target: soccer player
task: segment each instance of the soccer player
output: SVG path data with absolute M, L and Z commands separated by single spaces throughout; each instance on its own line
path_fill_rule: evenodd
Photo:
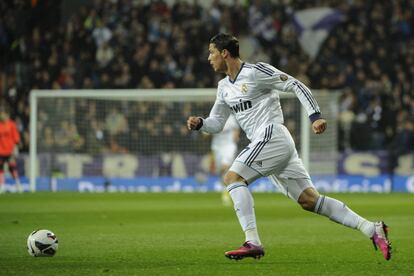
M 221 132 L 214 134 L 212 140 L 211 147 L 214 157 L 216 173 L 222 178 L 225 172 L 227 172 L 235 157 L 237 152 L 237 144 L 239 140 L 240 130 L 239 126 L 234 116 L 230 115 Z M 223 189 L 222 197 L 222 201 L 225 206 L 229 206 L 231 204 L 231 200 L 228 191 L 225 189 Z
M 317 134 L 323 133 L 327 126 L 326 120 L 321 117 L 321 112 L 317 102 L 308 88 L 296 79 L 266 63 L 249 64 L 241 60 L 239 54 L 239 44 L 236 38 L 227 34 L 219 34 L 210 39 L 208 60 L 215 72 L 224 73 L 228 75 L 218 83 L 217 96 L 208 118 L 190 116 L 187 121 L 187 127 L 191 130 L 200 130 L 209 133 L 215 133 L 221 131 L 230 113 L 234 114 L 240 126 L 245 132 L 251 143 L 241 151 L 224 177 L 224 182 L 233 201 L 235 210 L 242 229 L 245 233 L 245 242 L 240 248 L 225 252 L 225 256 L 231 259 L 242 259 L 246 257 L 261 258 L 265 253 L 257 229 L 254 208 L 254 200 L 246 185 L 263 176 L 269 176 L 275 185 L 281 187 L 285 194 L 296 202 L 304 209 L 327 217 L 333 221 L 351 228 L 358 229 L 373 242 L 375 249 L 379 247 L 385 259 L 389 260 L 391 256 L 391 250 L 390 243 L 387 237 L 387 227 L 382 221 L 372 222 L 358 215 L 343 203 L 333 198 L 319 194 L 312 182 L 310 177 L 297 153 L 294 142 L 288 130 L 283 124 L 283 116 L 278 93 L 273 90 L 294 93 L 308 113 L 313 132 Z
M 15 157 L 18 146 L 20 139 L 19 133 L 17 130 L 15 122 L 9 118 L 9 116 L 4 107 L 0 107 L 0 193 L 4 192 L 5 179 L 4 172 L 4 166 L 6 162 L 10 172 L 15 181 L 17 190 L 18 192 L 22 192 L 22 187 L 19 179 Z

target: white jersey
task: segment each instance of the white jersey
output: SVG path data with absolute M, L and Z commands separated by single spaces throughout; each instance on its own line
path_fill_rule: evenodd
M 211 146 L 212 150 L 222 150 L 226 147 L 231 146 L 233 146 L 237 144 L 236 140 L 235 142 L 234 132 L 239 129 L 239 126 L 234 116 L 229 116 L 229 117 L 222 131 L 213 135 Z
M 320 117 L 320 109 L 310 90 L 301 82 L 270 65 L 265 63 L 259 63 L 255 64 L 243 63 L 237 76 L 234 81 L 231 81 L 228 76 L 218 82 L 218 86 L 216 100 L 211 110 L 209 117 L 203 120 L 203 124 L 201 130 L 210 133 L 216 133 L 221 131 L 230 113 L 233 113 L 239 124 L 246 134 L 248 139 L 252 141 L 263 138 L 267 127 L 274 124 L 283 124 L 284 120 L 280 103 L 279 94 L 275 90 L 286 92 L 295 93 L 298 98 L 312 120 Z

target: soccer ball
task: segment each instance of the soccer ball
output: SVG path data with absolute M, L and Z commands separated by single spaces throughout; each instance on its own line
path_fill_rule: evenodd
M 58 240 L 55 234 L 48 230 L 35 230 L 28 236 L 27 243 L 28 252 L 31 256 L 38 257 L 50 257 L 54 256 L 58 248 Z

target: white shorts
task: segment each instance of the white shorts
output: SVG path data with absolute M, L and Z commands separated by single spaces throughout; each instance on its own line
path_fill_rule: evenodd
M 297 153 L 293 139 L 285 126 L 280 124 L 269 126 L 262 139 L 258 139 L 250 143 L 236 158 L 229 170 L 235 172 L 245 179 L 248 184 L 259 178 L 265 176 L 269 176 L 273 183 L 278 185 L 278 188 L 283 188 L 289 190 L 287 186 L 290 179 L 305 179 L 308 181 L 296 181 L 300 187 L 294 189 L 301 190 L 292 195 L 286 194 L 293 198 L 299 193 L 308 187 L 313 187 L 310 177 Z

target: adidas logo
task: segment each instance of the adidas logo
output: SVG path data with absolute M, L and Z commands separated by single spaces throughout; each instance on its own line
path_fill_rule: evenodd
M 262 167 L 263 163 L 262 165 L 262 161 L 257 161 L 256 164 L 260 167 Z

